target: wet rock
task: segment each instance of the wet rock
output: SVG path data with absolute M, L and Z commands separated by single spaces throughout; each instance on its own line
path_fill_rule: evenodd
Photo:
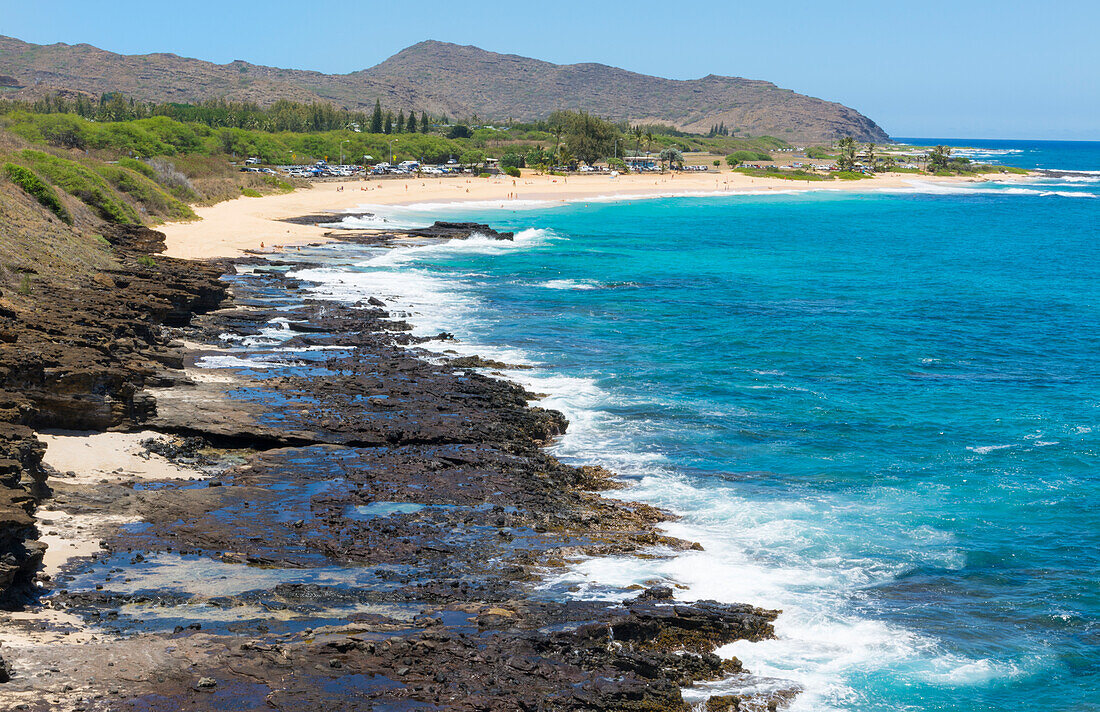
M 499 240 L 514 240 L 514 232 L 499 232 L 485 224 L 470 222 L 454 222 L 436 221 L 433 225 L 423 228 L 417 228 L 404 231 L 408 235 L 431 238 L 444 239 L 464 239 L 476 234 Z

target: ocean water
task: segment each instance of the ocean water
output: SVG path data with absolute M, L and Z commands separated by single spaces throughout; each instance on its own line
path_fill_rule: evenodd
M 567 461 L 605 464 L 630 484 L 619 496 L 650 502 L 680 514 L 668 532 L 704 544 L 705 551 L 644 560 L 629 557 L 583 561 L 543 585 L 548 596 L 626 596 L 627 585 L 660 580 L 679 586 L 678 598 L 748 602 L 781 609 L 775 641 L 728 646 L 754 673 L 802 687 L 795 710 L 1100 710 L 1100 172 L 1025 183 L 940 186 L 922 181 L 892 192 L 738 195 L 524 205 L 522 209 L 446 207 L 388 209 L 395 223 L 471 218 L 518 231 L 515 243 L 483 239 L 394 250 L 328 246 L 327 266 L 306 271 L 318 296 L 353 301 L 372 294 L 393 301 L 423 333 L 452 332 L 461 340 L 448 349 L 537 366 L 510 373 L 571 418 L 571 429 L 552 450 Z M 1099 172 L 1100 144 L 984 142 L 982 160 Z M 737 691 L 740 681 L 701 686 L 687 695 Z

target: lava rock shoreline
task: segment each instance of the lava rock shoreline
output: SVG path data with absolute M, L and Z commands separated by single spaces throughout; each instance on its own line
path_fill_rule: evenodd
M 687 710 L 680 687 L 748 672 L 710 652 L 727 642 L 772 638 L 776 611 L 710 602 L 677 603 L 670 588 L 652 588 L 624 601 L 576 601 L 539 589 L 547 572 L 584 557 L 698 547 L 663 535 L 656 527 L 670 515 L 647 505 L 618 501 L 599 494 L 618 485 L 602 467 L 569 467 L 541 450 L 568 426 L 562 414 L 529 405 L 535 395 L 487 373 L 482 359 L 447 359 L 420 349 L 408 323 L 376 296 L 352 306 L 303 298 L 300 283 L 285 275 L 284 264 L 259 260 L 217 266 L 159 258 L 153 275 L 137 261 L 129 272 L 110 275 L 86 294 L 66 294 L 35 316 L 3 324 L 31 358 L 16 359 L 0 346 L 0 382 L 11 405 L 3 410 L 0 468 L 14 512 L 0 529 L 22 555 L 4 589 L 9 608 L 22 604 L 67 612 L 111 636 L 110 648 L 69 646 L 83 661 L 66 668 L 65 646 L 15 661 L 0 694 L 10 691 L 30 710 L 300 709 L 323 703 L 342 710 Z M 48 477 L 32 427 L 158 431 L 149 449 L 208 475 L 203 482 L 73 484 Z M 43 498 L 80 515 L 124 515 L 141 523 L 106 535 L 100 554 L 35 587 L 32 574 L 41 558 L 33 517 L 34 505 Z M 293 334 L 274 350 L 255 349 L 271 366 L 231 370 L 232 378 L 196 379 L 197 363 L 249 338 L 258 339 L 274 323 Z M 712 698 L 707 710 L 776 709 L 794 691 Z M 242 589 L 209 581 L 159 590 L 140 586 L 166 572 L 212 569 Z M 41 666 L 58 672 L 32 678 L 19 672 Z

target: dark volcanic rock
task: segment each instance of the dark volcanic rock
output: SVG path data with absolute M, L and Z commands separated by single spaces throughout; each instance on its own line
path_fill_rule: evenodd
M 712 651 L 732 641 L 768 639 L 776 613 L 746 605 L 673 602 L 671 587 L 654 586 L 628 602 L 577 600 L 533 587 L 547 572 L 587 556 L 639 553 L 657 557 L 695 545 L 663 535 L 656 525 L 672 516 L 648 505 L 609 499 L 597 493 L 616 487 L 613 474 L 599 467 L 566 465 L 540 449 L 568 426 L 561 413 L 529 406 L 533 393 L 469 369 L 504 366 L 478 359 L 456 360 L 418 350 L 422 342 L 377 299 L 352 306 L 296 298 L 293 280 L 264 270 L 232 279 L 235 305 L 193 318 L 180 336 L 233 349 L 229 354 L 269 360 L 218 371 L 218 378 L 171 377 L 178 353 L 164 338 L 168 310 L 142 313 L 143 330 L 127 329 L 100 299 L 110 331 L 88 380 L 75 382 L 67 402 L 43 384 L 0 404 L 9 421 L 41 422 L 81 403 L 108 424 L 138 423 L 187 436 L 146 440 L 146 448 L 181 464 L 202 467 L 214 480 L 104 483 L 89 487 L 56 484 L 57 505 L 75 513 L 108 513 L 142 520 L 105 537 L 99 557 L 58 578 L 50 606 L 83 617 L 114 638 L 107 657 L 69 651 L 64 666 L 93 709 L 129 710 L 312 709 L 584 710 L 687 711 L 680 687 L 747 673 L 736 659 L 722 659 Z M 28 495 L 10 500 L 8 531 L 33 539 L 32 498 L 41 451 L 23 426 L 0 429 L 0 482 Z M 83 391 L 108 367 L 120 384 L 99 393 Z M 126 385 L 133 389 L 130 401 L 150 404 L 141 414 L 116 406 Z M 247 338 L 269 334 L 276 324 L 281 336 L 275 345 L 240 346 Z M 110 278 L 116 290 L 130 290 L 144 278 L 138 273 Z M 75 327 L 74 346 L 84 349 L 93 325 Z M 39 697 L 29 710 L 51 709 L 50 699 Z M 17 675 L 6 687 L 37 684 Z M 37 354 L 51 341 L 35 336 Z M 122 671 L 115 661 L 139 661 Z
M 98 274 L 93 282 L 82 288 L 55 287 L 36 294 L 31 302 L 0 298 L 0 428 L 0 605 L 15 606 L 32 590 L 33 577 L 46 547 L 36 541 L 38 534 L 32 517 L 37 499 L 48 491 L 40 464 L 44 448 L 29 428 L 103 429 L 142 422 L 155 412 L 155 401 L 142 391 L 145 386 L 173 381 L 172 370 L 182 367 L 182 349 L 165 335 L 162 327 L 186 325 L 194 314 L 215 308 L 226 295 L 218 270 L 192 262 L 157 257 L 152 267 L 136 263 L 135 254 L 163 247 L 163 235 L 145 228 L 117 226 L 108 236 L 129 268 Z
M 487 225 L 471 222 L 452 222 L 436 221 L 432 226 L 405 230 L 406 234 L 421 237 L 451 239 L 464 239 L 476 234 L 499 240 L 514 240 L 514 232 L 498 232 Z

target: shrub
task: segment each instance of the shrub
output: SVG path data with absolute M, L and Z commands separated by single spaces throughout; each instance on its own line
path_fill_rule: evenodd
M 772 161 L 772 156 L 766 152 L 762 151 L 740 150 L 726 156 L 726 160 L 729 165 L 734 166 L 747 161 Z
M 147 255 L 143 255 L 137 258 L 137 262 L 141 265 L 150 268 L 156 267 L 156 262 L 151 256 Z
M 44 182 L 32 171 L 24 167 L 10 163 L 5 163 L 3 169 L 8 178 L 30 196 L 34 198 L 44 207 L 48 209 L 64 222 L 71 225 L 73 220 L 71 215 L 62 203 L 55 190 Z
M 270 174 L 263 176 L 264 183 L 281 192 L 290 192 L 294 190 L 294 186 L 288 182 L 279 178 L 278 176 Z
M 491 174 L 487 172 L 483 172 L 478 175 L 479 178 L 490 178 Z
M 156 173 L 150 165 L 142 161 L 131 158 L 122 158 L 117 163 L 118 165 L 140 173 L 153 180 L 157 179 Z
M 520 169 L 513 166 L 507 166 L 502 170 L 507 174 L 518 179 L 521 175 Z
M 151 179 L 124 166 L 104 164 L 95 168 L 96 172 L 105 178 L 117 189 L 129 195 L 144 206 L 151 213 L 177 219 L 191 219 L 196 216 L 189 206 L 167 193 Z
M 23 150 L 21 156 L 55 185 L 63 189 L 97 211 L 102 218 L 110 222 L 122 224 L 140 224 L 140 219 L 132 207 L 121 201 L 102 177 L 79 163 L 38 151 Z
M 181 200 L 187 201 L 198 200 L 200 196 L 188 177 L 175 166 L 172 162 L 165 158 L 151 158 L 145 164 L 154 172 L 152 178 L 165 187 L 175 196 Z
M 502 169 L 506 169 L 512 167 L 520 168 L 525 166 L 524 155 L 512 151 L 506 152 L 508 153 L 503 154 L 500 160 L 500 165 Z
M 249 197 L 258 198 L 263 196 L 259 191 L 252 188 L 242 187 L 241 192 L 242 196 Z

